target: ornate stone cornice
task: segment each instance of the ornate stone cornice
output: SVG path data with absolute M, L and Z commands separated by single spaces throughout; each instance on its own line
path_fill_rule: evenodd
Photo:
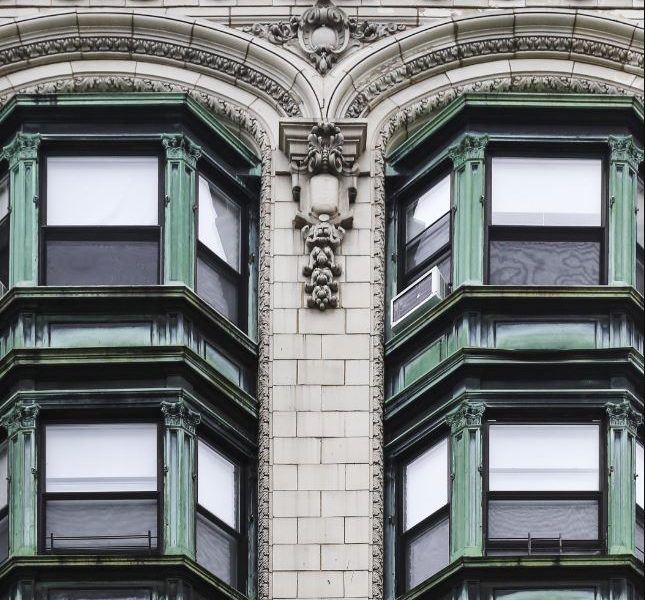
M 38 150 L 41 139 L 39 134 L 17 133 L 13 140 L 9 144 L 4 147 L 0 153 L 0 160 L 6 159 L 11 166 L 22 160 L 36 160 L 38 155 Z
M 197 160 L 202 156 L 201 147 L 193 143 L 190 139 L 183 135 L 179 134 L 164 134 L 162 137 L 162 144 L 165 149 L 166 157 L 170 159 L 181 160 L 186 161 L 192 168 L 196 167 Z
M 0 420 L 0 425 L 6 429 L 9 437 L 11 437 L 17 433 L 23 431 L 33 430 L 36 428 L 37 418 L 41 408 L 36 403 L 26 403 L 22 401 L 18 401 Z
M 639 149 L 635 144 L 632 135 L 626 136 L 609 136 L 608 141 L 611 153 L 610 157 L 612 161 L 624 162 L 629 164 L 634 170 L 638 170 L 639 165 L 643 160 L 643 150 Z
M 618 403 L 607 403 L 606 409 L 609 420 L 609 427 L 626 428 L 635 435 L 639 425 L 641 425 L 643 421 L 643 416 L 632 408 L 630 402 L 626 400 Z
M 569 60 L 575 55 L 591 57 L 642 69 L 644 64 L 644 53 L 603 42 L 581 38 L 558 36 L 532 35 L 473 41 L 458 44 L 432 51 L 420 57 L 416 57 L 403 65 L 362 84 L 357 81 L 358 92 L 346 110 L 345 117 L 349 118 L 358 117 L 365 113 L 370 103 L 380 96 L 392 91 L 412 78 L 417 79 L 426 73 L 430 76 L 432 72 L 443 66 L 452 64 L 459 65 L 461 61 L 477 57 L 498 54 L 508 55 L 512 54 L 519 58 L 525 53 L 535 57 L 535 53 L 560 53 Z
M 138 56 L 151 56 L 191 64 L 234 78 L 248 87 L 265 93 L 289 116 L 301 116 L 300 99 L 276 80 L 244 63 L 218 53 L 202 49 L 192 48 L 171 42 L 135 37 L 109 36 L 73 36 L 61 37 L 30 43 L 7 47 L 0 50 L 0 66 L 25 62 L 45 56 L 86 53 L 123 54 L 136 60 Z
M 485 150 L 488 143 L 488 136 L 484 135 L 478 135 L 466 134 L 457 145 L 453 146 L 449 149 L 449 155 L 453 163 L 454 169 L 459 169 L 467 162 L 473 160 L 484 160 Z
M 183 429 L 189 433 L 194 434 L 197 426 L 201 420 L 201 416 L 187 406 L 185 402 L 180 401 L 161 401 L 161 411 L 164 417 L 164 423 L 166 427 L 173 428 L 179 428 Z
M 326 74 L 336 61 L 351 48 L 375 41 L 389 35 L 406 30 L 406 25 L 397 23 L 374 23 L 349 17 L 342 8 L 335 6 L 332 0 L 316 0 L 314 5 L 303 12 L 301 16 L 294 16 L 290 20 L 276 23 L 257 23 L 252 26 L 243 28 L 245 32 L 265 38 L 273 44 L 284 45 L 306 56 L 321 74 Z
M 457 410 L 447 415 L 446 422 L 450 427 L 453 434 L 458 433 L 464 429 L 470 427 L 477 427 L 481 426 L 483 415 L 485 411 L 485 404 L 478 402 L 463 402 Z

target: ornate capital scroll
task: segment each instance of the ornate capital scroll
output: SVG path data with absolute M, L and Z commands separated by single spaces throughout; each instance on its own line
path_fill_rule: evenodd
M 346 231 L 352 227 L 353 217 L 350 206 L 356 195 L 358 165 L 356 159 L 365 146 L 364 127 L 354 125 L 349 127 L 348 139 L 339 125 L 329 122 L 321 122 L 313 125 L 308 133 L 304 132 L 302 123 L 282 123 L 280 137 L 281 147 L 290 159 L 293 198 L 300 203 L 300 210 L 294 220 L 294 225 L 301 230 L 309 259 L 301 272 L 309 279 L 305 285 L 308 306 L 322 311 L 338 306 L 338 284 L 335 280 L 341 273 L 341 267 L 335 259 Z
M 188 138 L 180 134 L 164 134 L 162 137 L 162 143 L 165 149 L 167 158 L 172 159 L 180 159 L 185 160 L 194 170 L 198 159 L 202 156 L 201 147 L 195 144 Z
M 164 423 L 166 427 L 181 428 L 189 433 L 194 434 L 196 430 L 196 426 L 200 423 L 201 417 L 198 413 L 190 409 L 182 400 L 177 401 L 161 401 L 161 410 L 164 417 Z
M 336 6 L 332 0 L 316 0 L 314 5 L 303 12 L 300 17 L 294 16 L 289 21 L 274 23 L 258 23 L 249 27 L 245 27 L 244 31 L 265 38 L 272 43 L 286 46 L 306 56 L 319 72 L 324 75 L 348 49 L 362 45 L 405 30 L 407 26 L 397 23 L 373 23 L 349 17 L 342 8 Z
M 639 149 L 635 144 L 632 135 L 626 136 L 609 136 L 608 141 L 611 153 L 610 157 L 612 161 L 624 162 L 629 164 L 633 170 L 637 171 L 640 163 L 643 161 L 643 150 Z
M 642 415 L 633 409 L 629 401 L 625 400 L 626 401 L 615 403 L 607 403 L 606 409 L 609 419 L 609 426 L 619 428 L 627 428 L 632 434 L 636 435 L 638 426 L 644 421 Z
M 451 413 L 446 418 L 446 422 L 450 427 L 453 434 L 458 433 L 465 428 L 472 427 L 479 427 L 482 423 L 482 418 L 485 411 L 485 404 L 478 402 L 465 402 L 460 405 L 458 409 Z
M 4 147 L 0 153 L 0 159 L 6 159 L 12 167 L 21 160 L 33 160 L 37 159 L 39 146 L 41 139 L 39 134 L 17 133 L 13 140 L 9 144 Z
M 466 134 L 458 144 L 449 149 L 449 155 L 452 160 L 455 169 L 459 169 L 467 162 L 471 160 L 483 160 L 486 147 L 488 143 L 488 136 L 484 135 L 478 136 L 479 135 Z
M 33 430 L 36 428 L 37 418 L 41 408 L 36 403 L 26 403 L 22 401 L 18 401 L 0 420 L 0 425 L 6 429 L 9 438 L 21 431 Z

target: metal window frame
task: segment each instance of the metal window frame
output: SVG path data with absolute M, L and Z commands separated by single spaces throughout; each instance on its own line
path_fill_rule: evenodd
M 43 418 L 37 429 L 38 467 L 38 512 L 37 535 L 39 554 L 53 554 L 82 555 L 86 554 L 103 555 L 130 555 L 155 556 L 163 554 L 163 492 L 164 472 L 163 468 L 164 436 L 161 418 L 147 418 L 143 416 L 133 416 L 129 418 L 110 412 L 99 418 L 90 419 L 74 418 Z M 46 466 L 47 462 L 46 429 L 47 425 L 84 425 L 103 424 L 107 425 L 121 423 L 147 423 L 156 425 L 157 433 L 157 491 L 150 492 L 46 492 Z M 48 501 L 53 500 L 108 500 L 111 499 L 121 500 L 140 499 L 155 499 L 157 506 L 157 527 L 156 546 L 150 548 L 114 549 L 109 547 L 103 548 L 79 549 L 74 548 L 48 549 L 47 544 L 46 510 Z
M 73 142 L 67 141 L 44 141 L 39 151 L 39 193 L 42 200 L 40 204 L 39 233 L 39 285 L 47 285 L 47 242 L 51 239 L 95 240 L 100 235 L 100 239 L 115 241 L 150 240 L 153 236 L 158 245 L 157 281 L 153 285 L 163 284 L 164 259 L 163 244 L 164 216 L 165 161 L 161 148 L 147 139 L 120 141 L 116 139 L 100 142 L 79 139 Z M 63 156 L 75 157 L 81 154 L 102 157 L 113 157 L 132 156 L 158 158 L 158 188 L 157 193 L 158 225 L 148 226 L 47 226 L 47 158 Z
M 561 550 L 569 553 L 578 551 L 599 553 L 606 552 L 607 544 L 607 484 L 605 475 L 607 471 L 606 454 L 607 422 L 599 419 L 562 418 L 554 417 L 550 419 L 528 419 L 524 417 L 514 418 L 510 415 L 502 419 L 486 421 L 482 429 L 483 470 L 482 493 L 482 521 L 484 553 L 488 554 L 488 550 L 518 550 L 522 548 L 530 549 L 530 541 L 505 540 L 501 541 L 489 539 L 489 501 L 494 500 L 582 500 L 593 499 L 598 501 L 598 540 L 562 540 Z M 490 457 L 489 453 L 490 441 L 490 425 L 589 425 L 594 424 L 598 425 L 599 446 L 598 467 L 599 479 L 597 491 L 550 492 L 532 491 L 524 492 L 512 491 L 496 492 L 490 490 Z M 538 552 L 542 555 L 549 555 L 549 553 Z
M 426 440 L 424 444 L 398 458 L 396 468 L 395 497 L 399 499 L 400 505 L 396 511 L 396 555 L 395 564 L 396 576 L 395 587 L 397 596 L 409 591 L 407 579 L 407 569 L 409 562 L 407 550 L 409 542 L 446 518 L 448 518 L 449 535 L 450 540 L 452 526 L 450 518 L 452 495 L 452 487 L 451 464 L 452 442 L 450 432 L 442 431 Z M 406 504 L 405 485 L 405 476 L 406 466 L 445 439 L 447 443 L 446 475 L 448 496 L 447 503 L 417 523 L 409 529 L 405 531 L 405 508 Z
M 251 546 L 248 542 L 249 525 L 248 501 L 252 491 L 248 489 L 250 479 L 248 471 L 249 467 L 223 449 L 221 445 L 214 443 L 211 436 L 206 432 L 198 432 L 195 438 L 195 468 L 194 488 L 195 510 L 194 528 L 195 554 L 197 550 L 197 513 L 202 516 L 211 523 L 236 540 L 237 546 L 235 580 L 230 586 L 244 594 L 246 584 L 250 570 L 251 558 L 248 553 Z M 200 440 L 232 463 L 236 468 L 237 506 L 237 519 L 238 529 L 233 528 L 200 504 L 198 500 L 199 480 L 199 456 L 198 445 Z M 200 564 L 196 556 L 196 562 Z
M 484 283 L 491 285 L 490 260 L 491 241 L 549 241 L 555 238 L 569 241 L 594 241 L 600 243 L 599 264 L 599 280 L 596 285 L 606 285 L 608 280 L 608 207 L 609 159 L 607 146 L 595 142 L 581 141 L 569 141 L 563 144 L 561 140 L 553 141 L 519 140 L 512 142 L 492 141 L 486 150 L 485 158 L 484 247 Z M 601 186 L 601 225 L 597 227 L 492 225 L 492 159 L 500 157 L 553 158 L 577 158 L 600 159 L 602 163 Z

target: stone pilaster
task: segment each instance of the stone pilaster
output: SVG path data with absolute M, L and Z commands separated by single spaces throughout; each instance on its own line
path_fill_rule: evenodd
M 453 163 L 453 288 L 467 284 L 482 284 L 484 280 L 484 258 L 485 220 L 484 216 L 485 190 L 485 151 L 488 141 L 488 137 L 466 134 L 460 143 L 450 149 L 449 154 Z
M 18 286 L 38 286 L 38 234 L 39 230 L 38 153 L 41 137 L 37 134 L 18 133 L 10 144 L 3 148 L 0 157 L 9 161 L 10 183 L 10 242 L 9 287 Z
M 191 288 L 195 288 L 195 261 L 197 190 L 197 178 L 196 165 L 202 150 L 183 135 L 163 135 L 162 140 L 166 155 L 166 178 L 164 236 L 164 284 L 183 284 Z
M 37 404 L 19 402 L 3 417 L 0 423 L 7 431 L 8 441 L 9 516 L 9 556 L 31 556 L 37 554 L 37 457 L 36 436 L 37 418 L 40 409 Z
M 195 510 L 196 448 L 195 429 L 200 420 L 200 415 L 188 408 L 183 401 L 170 402 L 165 400 L 160 406 L 164 419 L 164 480 L 163 484 L 164 502 L 164 554 L 184 554 L 195 558 Z
M 609 202 L 608 221 L 609 231 L 608 242 L 609 246 L 608 281 L 609 285 L 635 285 L 636 266 L 635 259 L 637 191 L 637 176 L 639 163 L 643 160 L 643 152 L 635 146 L 632 136 L 609 136 L 610 156 L 609 179 Z
M 450 560 L 453 561 L 463 556 L 482 556 L 482 437 L 481 433 L 482 419 L 485 408 L 482 403 L 466 402 L 446 418 L 451 428 L 451 474 L 452 486 L 450 512 L 450 521 L 451 540 Z
M 635 440 L 637 427 L 642 421 L 642 416 L 633 409 L 628 401 L 618 403 L 608 403 L 606 408 L 608 416 L 607 459 L 608 469 L 607 478 L 608 501 L 608 554 L 630 554 L 634 553 L 635 536 Z

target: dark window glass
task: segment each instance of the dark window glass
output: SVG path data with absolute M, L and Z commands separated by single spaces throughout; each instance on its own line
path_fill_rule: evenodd
M 490 283 L 501 285 L 595 285 L 600 283 L 600 259 L 601 243 L 591 241 L 494 241 L 490 242 Z
M 562 538 L 566 540 L 598 540 L 598 503 L 594 500 L 496 500 L 489 502 L 489 515 L 488 530 L 490 539 L 527 539 L 529 535 L 533 538 Z
M 233 587 L 237 585 L 236 576 L 237 566 L 236 562 L 237 550 L 237 542 L 234 537 L 228 534 L 214 523 L 198 513 L 196 527 L 196 561 L 212 573 Z
M 133 240 L 48 240 L 46 251 L 46 284 L 51 285 L 153 285 L 159 283 L 159 241 Z
M 409 542 L 407 572 L 407 588 L 412 588 L 443 568 L 449 563 L 449 521 L 447 517 L 438 522 Z
M 450 214 L 446 214 L 411 241 L 406 248 L 406 271 L 411 271 L 423 263 L 427 258 L 432 256 L 449 244 L 450 240 Z
M 0 178 L 0 297 L 9 286 L 9 191 L 9 177 L 5 176 L 4 178 Z
M 644 270 L 645 254 L 644 250 L 645 242 L 645 194 L 643 181 L 638 177 L 637 184 L 637 211 L 636 215 L 637 227 L 636 260 L 636 286 L 638 291 L 644 295 L 644 281 L 645 277 Z
M 596 596 L 596 592 L 593 588 L 572 590 L 574 589 L 558 589 L 552 588 L 548 589 L 544 589 L 521 590 L 495 590 L 494 595 L 494 600 L 595 600 Z
M 8 446 L 6 441 L 0 444 L 0 562 L 4 561 L 8 556 Z
M 70 549 L 85 550 L 97 549 L 111 550 L 154 549 L 157 544 L 157 504 L 155 499 L 104 500 L 51 500 L 47 502 L 46 518 L 47 524 L 46 550 Z
M 4 561 L 8 556 L 8 515 L 6 510 L 4 516 L 0 516 L 0 562 Z
M 637 507 L 636 512 L 635 537 L 635 547 L 636 551 L 635 553 L 638 559 L 642 561 L 644 560 L 645 545 L 644 534 L 644 524 L 643 509 Z
M 108 589 L 75 589 L 77 590 L 68 589 L 50 590 L 48 596 L 48 600 L 151 600 L 151 592 L 148 590 L 137 590 L 115 589 L 112 588 Z
M 233 281 L 228 278 L 220 271 L 198 256 L 197 263 L 197 293 L 205 300 L 232 322 L 237 323 L 238 319 L 238 285 Z

